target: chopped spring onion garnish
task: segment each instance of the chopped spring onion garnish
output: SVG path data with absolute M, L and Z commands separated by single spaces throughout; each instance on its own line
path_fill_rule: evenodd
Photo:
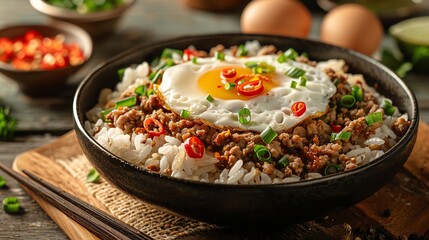
M 183 51 L 177 49 L 165 48 L 162 53 L 161 55 L 161 59 L 171 59 L 173 57 L 174 53 L 180 56 L 181 58 L 183 55 Z
M 294 89 L 296 89 L 297 83 L 296 81 L 291 81 L 290 87 Z
M 89 183 L 94 183 L 99 181 L 100 177 L 99 173 L 93 168 L 91 168 L 87 175 L 86 181 Z
M 173 61 L 175 60 L 170 59 L 167 59 L 162 67 L 162 69 L 166 69 L 175 65 L 177 64 Z
M 258 62 L 254 61 L 247 61 L 249 62 L 245 62 L 245 66 L 248 68 L 253 69 L 253 68 L 258 66 Z
M 2 176 L 0 176 L 0 188 L 4 187 L 6 185 L 6 181 L 4 177 Z
M 238 112 L 238 119 L 241 124 L 248 124 L 251 120 L 251 113 L 249 109 L 247 108 L 241 108 Z
M 342 97 L 340 101 L 340 105 L 343 107 L 348 108 L 352 108 L 355 104 L 356 100 L 355 99 L 352 95 L 346 95 Z
M 362 89 L 358 86 L 353 86 L 352 90 L 352 94 L 356 101 L 362 101 L 363 99 L 363 93 Z
M 192 57 L 192 62 L 193 64 L 197 64 L 197 57 Z
M 269 64 L 264 61 L 260 62 L 259 62 L 257 66 L 252 68 L 252 72 L 256 74 L 271 73 L 275 72 L 276 69 L 275 66 Z
M 238 48 L 236 54 L 236 56 L 240 57 L 242 56 L 246 56 L 248 53 L 248 51 L 246 50 L 244 45 L 242 43 Z
M 254 152 L 255 152 L 258 159 L 264 162 L 271 162 L 271 153 L 265 146 L 257 144 L 255 144 L 254 147 Z
M 205 99 L 209 102 L 213 102 L 214 100 L 214 98 L 209 94 L 208 94 Z
M 339 86 L 337 85 L 341 82 L 340 81 L 337 77 L 333 82 L 334 85 L 337 86 Z
M 106 122 L 106 117 L 111 111 L 115 109 L 116 108 L 109 108 L 101 111 L 101 116 L 102 120 Z
M 141 85 L 137 87 L 134 92 L 138 95 L 141 96 L 146 96 L 147 92 L 146 87 L 145 85 Z
M 285 74 L 286 75 L 292 78 L 298 78 L 304 76 L 306 72 L 305 70 L 292 66 Z
M 283 52 L 282 55 L 281 53 L 277 59 L 277 62 L 281 63 L 285 63 L 287 60 L 287 58 Z
M 164 71 L 159 70 L 161 71 L 158 71 L 154 74 L 152 76 L 152 73 L 149 77 L 150 81 L 154 83 L 155 83 L 160 79 L 162 78 L 163 72 Z
M 376 113 L 372 113 L 366 116 L 365 119 L 366 123 L 370 126 L 372 125 L 383 121 L 383 116 L 381 112 L 374 112 Z
M 266 126 L 268 127 L 261 133 L 261 136 L 260 134 L 262 140 L 267 144 L 271 143 L 277 136 L 278 135 L 270 126 Z
M 299 85 L 305 87 L 307 82 L 307 78 L 305 76 L 301 76 L 300 78 L 299 76 L 299 81 L 300 81 Z
M 328 175 L 336 173 L 340 171 L 340 166 L 336 164 L 329 164 L 325 167 L 324 174 L 324 175 Z
M 298 56 L 298 54 L 293 48 L 289 48 L 284 54 L 285 55 L 287 59 L 295 60 Z
M 335 132 L 331 134 L 330 140 L 331 142 L 337 140 L 347 140 L 345 141 L 349 140 L 352 134 L 349 132 L 343 132 L 335 133 Z
M 125 68 L 121 68 L 123 69 L 119 69 L 117 72 L 120 80 L 122 80 L 123 77 L 125 72 Z
M 147 96 L 154 95 L 155 93 L 156 92 L 152 89 L 149 89 L 147 92 Z
M 19 198 L 13 197 L 7 197 L 3 199 L 3 210 L 7 213 L 12 213 L 10 214 L 17 213 L 20 211 L 20 203 L 18 199 Z
M 228 82 L 224 85 L 224 89 L 228 91 L 234 88 L 235 87 L 235 83 L 229 82 Z
M 184 109 L 182 109 L 180 115 L 180 117 L 184 118 L 188 118 L 190 114 L 190 112 L 188 110 Z
M 290 162 L 287 156 L 284 155 L 278 162 L 278 165 L 279 163 L 282 167 L 286 167 L 288 166 Z
M 388 100 L 384 100 L 382 104 L 381 103 L 381 108 L 383 109 L 385 114 L 389 116 L 391 116 L 395 113 L 396 109 L 395 108 Z
M 137 100 L 136 96 L 133 96 L 119 100 L 115 102 L 115 106 L 116 108 L 121 107 L 131 107 L 136 105 Z
M 224 61 L 225 59 L 225 54 L 223 52 L 217 51 L 214 55 L 217 60 Z

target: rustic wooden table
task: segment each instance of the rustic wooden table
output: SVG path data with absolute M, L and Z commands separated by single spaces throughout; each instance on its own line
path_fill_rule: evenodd
M 73 129 L 72 112 L 72 100 L 75 89 L 87 72 L 104 60 L 136 44 L 160 40 L 181 35 L 226 32 L 238 32 L 240 28 L 239 21 L 240 11 L 225 13 L 214 13 L 191 10 L 182 5 L 179 0 L 139 0 L 127 14 L 115 34 L 94 44 L 95 49 L 93 57 L 88 65 L 74 76 L 70 78 L 66 87 L 55 97 L 33 99 L 21 94 L 16 84 L 0 74 L 0 104 L 10 106 L 12 110 L 12 115 L 19 120 L 17 130 L 13 141 L 0 142 L 0 161 L 10 166 L 17 155 L 28 150 L 47 143 Z M 25 211 L 24 215 L 8 215 L 0 210 L 0 239 L 67 239 L 66 235 L 57 226 L 19 186 L 17 182 L 6 176 L 8 184 L 8 189 L 0 189 L 0 200 L 9 195 L 16 195 L 20 200 Z M 27 0 L 17 0 L 15 1 L 1 1 L 0 10 L 0 27 L 17 23 L 31 23 L 46 22 L 46 18 L 38 12 L 33 9 Z M 414 92 L 418 99 L 421 112 L 421 119 L 429 123 L 429 82 L 426 75 L 413 75 L 406 76 L 405 81 Z M 314 23 L 310 38 L 317 39 L 318 26 L 323 15 L 322 11 L 315 11 L 314 16 Z M 387 35 L 383 42 L 383 46 L 393 46 L 392 41 Z

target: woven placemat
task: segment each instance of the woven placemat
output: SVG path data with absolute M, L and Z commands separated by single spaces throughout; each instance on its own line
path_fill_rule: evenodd
M 182 218 L 164 212 L 154 208 L 127 195 L 111 185 L 101 178 L 97 183 L 86 183 L 86 177 L 89 171 L 92 167 L 84 155 L 79 155 L 69 159 L 54 159 L 61 165 L 73 176 L 84 184 L 87 188 L 88 192 L 101 202 L 110 212 L 113 216 L 156 239 L 173 239 L 193 233 L 221 228 L 215 225 Z

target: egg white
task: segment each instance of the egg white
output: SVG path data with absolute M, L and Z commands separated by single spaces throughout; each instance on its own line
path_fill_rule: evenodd
M 278 55 L 267 55 L 247 58 L 237 58 L 230 56 L 226 56 L 224 61 L 220 61 L 214 58 L 197 58 L 197 64 L 188 62 L 171 67 L 164 72 L 162 82 L 158 88 L 158 92 L 168 107 L 173 111 L 179 114 L 184 109 L 190 112 L 190 118 L 204 119 L 218 126 L 234 127 L 261 132 L 269 126 L 277 132 L 291 128 L 309 117 L 317 116 L 326 111 L 331 97 L 335 94 L 336 88 L 326 74 L 321 70 L 300 62 L 290 61 L 283 63 L 277 62 Z M 202 91 L 198 85 L 199 78 L 206 72 L 216 68 L 228 66 L 239 66 L 244 67 L 247 61 L 264 61 L 274 66 L 280 78 L 279 86 L 272 88 L 270 92 L 247 100 L 228 100 L 216 98 L 213 102 L 209 102 L 205 99 L 208 93 Z M 292 66 L 306 70 L 307 83 L 305 87 L 297 85 L 296 90 L 290 87 L 292 81 L 298 81 L 283 74 Z M 237 111 L 245 107 L 251 111 L 251 123 L 242 125 L 238 120 Z M 307 110 L 304 114 L 298 117 L 292 114 L 291 105 L 298 101 L 302 101 L 306 103 Z M 216 78 L 212 81 L 221 81 Z

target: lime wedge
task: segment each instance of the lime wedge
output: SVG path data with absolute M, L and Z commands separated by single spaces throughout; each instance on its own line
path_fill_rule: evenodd
M 414 66 L 413 69 L 420 71 L 428 72 L 429 60 L 429 16 L 422 17 L 418 17 L 405 20 L 393 25 L 389 28 L 389 32 L 396 41 L 398 47 L 405 59 L 412 62 Z

